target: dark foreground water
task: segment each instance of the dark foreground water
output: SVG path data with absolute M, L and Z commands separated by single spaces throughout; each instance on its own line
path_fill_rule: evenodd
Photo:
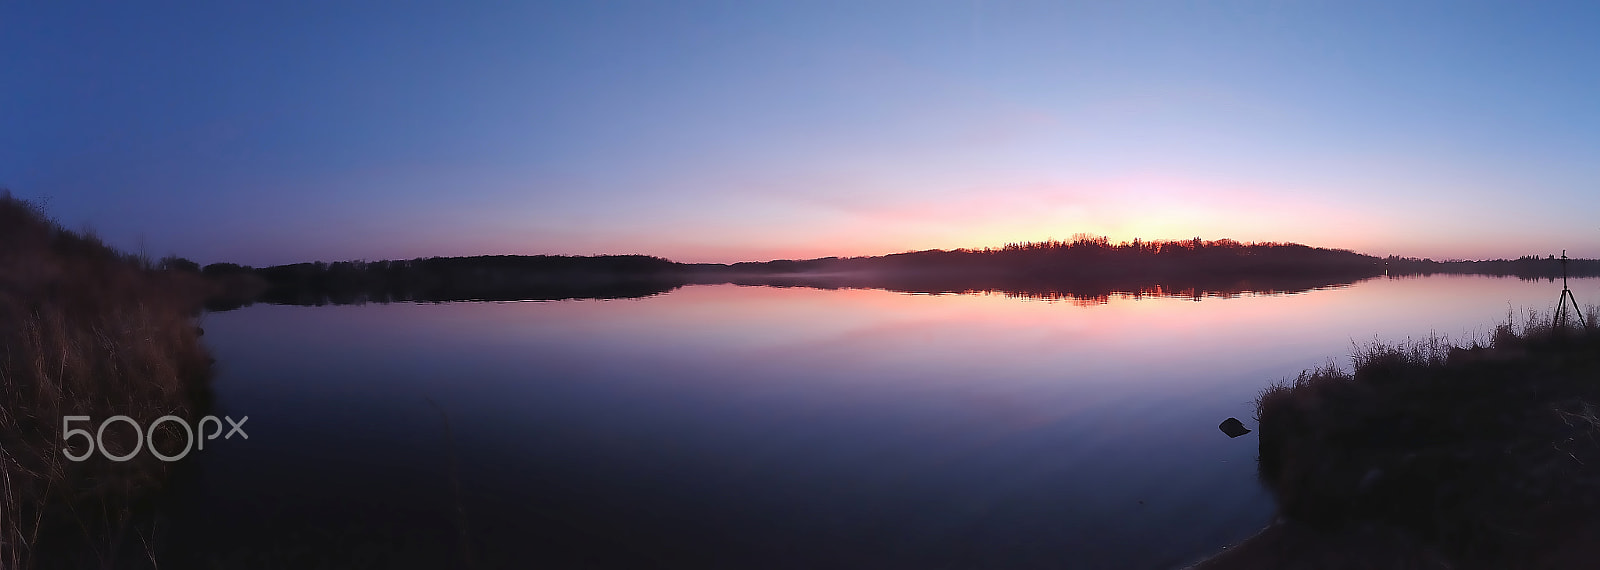
M 219 359 L 217 415 L 246 416 L 249 439 L 220 441 L 186 458 L 167 517 L 162 567 L 802 568 L 1172 568 L 1194 560 L 1257 531 L 1272 516 L 1272 501 L 1254 480 L 1255 434 L 1229 440 L 1215 426 L 1231 415 L 1253 428 L 1252 400 L 1265 385 L 1334 359 L 1343 364 L 1353 344 L 1430 335 L 1483 336 L 1511 310 L 1551 308 L 1561 285 L 1508 278 L 1441 276 L 1378 280 L 1294 295 L 1204 299 L 1118 298 L 1092 306 L 985 295 L 913 295 L 874 290 L 693 286 L 655 297 L 629 300 L 316 307 L 258 306 L 206 316 L 207 339 Z M 1574 281 L 1579 301 L 1597 301 L 1600 279 Z

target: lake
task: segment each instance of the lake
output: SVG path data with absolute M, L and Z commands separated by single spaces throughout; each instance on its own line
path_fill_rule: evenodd
M 1332 360 L 1346 366 L 1353 344 L 1440 335 L 1483 338 L 1512 311 L 1553 308 L 1561 283 L 1475 276 L 1379 278 L 1296 294 L 1193 298 L 1114 296 L 1104 303 L 1078 303 L 982 294 L 909 294 L 878 290 L 694 286 L 640 299 L 303 307 L 256 305 L 203 318 L 217 360 L 216 414 L 241 418 L 249 438 L 213 442 L 184 460 L 166 505 L 170 567 L 440 567 L 956 568 L 1174 568 L 1259 531 L 1273 516 L 1272 499 L 1255 480 L 1256 434 L 1229 440 L 1216 426 L 1230 416 L 1253 428 L 1253 399 L 1266 386 Z M 1581 302 L 1595 302 L 1600 279 L 1577 279 L 1572 288 Z

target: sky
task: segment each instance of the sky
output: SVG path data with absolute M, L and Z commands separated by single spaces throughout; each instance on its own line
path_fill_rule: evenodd
M 129 252 L 251 264 L 489 254 L 650 254 L 686 262 L 726 262 L 991 246 L 1091 233 L 1119 240 L 1193 238 L 1296 242 L 1381 255 L 1481 259 L 1560 253 L 1600 256 L 1600 4 L 1547 2 L 1074 2 L 676 1 L 669 2 L 451 3 L 374 2 L 0 3 L 0 187 L 41 204 L 68 229 L 87 228 Z

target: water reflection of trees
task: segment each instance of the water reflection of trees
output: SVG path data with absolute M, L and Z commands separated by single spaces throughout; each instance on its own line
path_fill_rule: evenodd
M 807 277 L 789 275 L 773 276 L 748 275 L 722 281 L 747 286 L 804 287 L 823 289 L 876 289 L 919 294 L 999 294 L 1005 297 L 1068 303 L 1085 306 L 1105 304 L 1113 298 L 1133 299 L 1148 298 L 1188 298 L 1196 301 L 1209 298 L 1232 298 L 1249 295 L 1273 295 L 1299 293 L 1312 290 L 1344 287 L 1376 276 L 1370 275 L 1330 276 L 1299 278 L 1292 277 L 1233 279 L 1202 276 L 1170 276 L 1159 282 L 1128 278 L 1117 280 L 1012 280 L 950 277 L 926 278 L 890 275 L 847 275 L 831 274 Z M 712 279 L 695 283 L 715 283 Z
M 264 291 L 254 300 L 276 304 L 309 305 L 405 302 L 548 300 L 587 298 L 605 299 L 642 297 L 666 292 L 686 284 L 673 262 L 646 255 L 585 257 L 551 256 L 493 256 L 323 263 L 304 263 L 256 269 L 242 268 L 265 281 Z

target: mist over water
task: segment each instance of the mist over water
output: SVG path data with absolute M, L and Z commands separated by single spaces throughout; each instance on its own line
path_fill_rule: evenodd
M 880 290 L 694 285 L 639 299 L 305 307 L 258 305 L 205 317 L 220 371 L 216 384 L 219 413 L 250 416 L 250 440 L 198 454 L 170 507 L 184 565 L 273 563 L 442 567 L 469 560 L 484 567 L 554 566 L 1168 568 L 1191 561 L 1256 532 L 1272 516 L 1272 501 L 1255 480 L 1255 435 L 1229 440 L 1215 426 L 1230 415 L 1252 427 L 1253 399 L 1266 385 L 1332 359 L 1343 363 L 1353 344 L 1442 335 L 1467 340 L 1524 309 L 1550 310 L 1560 290 L 1560 282 L 1443 275 L 1367 281 L 1291 294 L 1192 298 L 1115 295 L 1090 304 L 993 294 L 910 294 Z M 1600 278 L 1572 281 L 1580 302 L 1600 300 Z

